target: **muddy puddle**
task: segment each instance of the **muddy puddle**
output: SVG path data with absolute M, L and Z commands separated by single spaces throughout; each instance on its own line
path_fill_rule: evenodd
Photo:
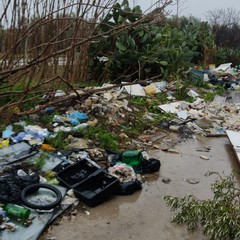
M 160 159 L 162 164 L 160 173 L 148 175 L 145 175 L 145 182 L 142 190 L 130 196 L 116 196 L 101 205 L 94 208 L 85 207 L 90 214 L 88 216 L 82 209 L 83 204 L 79 206 L 78 213 L 75 217 L 70 217 L 66 214 L 56 225 L 52 224 L 47 233 L 42 236 L 41 240 L 45 239 L 70 240 L 76 239 L 93 240 L 125 240 L 129 239 L 136 240 L 171 240 L 175 239 L 182 240 L 186 240 L 190 239 L 201 240 L 205 239 L 200 230 L 191 233 L 187 231 L 186 226 L 179 226 L 169 222 L 172 214 L 163 200 L 164 195 L 184 196 L 186 194 L 192 194 L 199 198 L 204 199 L 211 198 L 212 194 L 210 189 L 210 185 L 216 178 L 215 176 L 207 177 L 204 176 L 207 171 L 217 171 L 221 173 L 230 174 L 233 169 L 239 169 L 238 165 L 230 144 L 228 138 L 224 137 L 218 138 L 208 138 L 197 136 L 195 139 L 179 144 L 174 148 L 179 150 L 180 154 L 164 152 L 159 150 L 154 150 L 150 152 L 150 156 Z M 186 178 L 199 180 L 199 184 L 190 184 L 186 182 Z M 167 177 L 171 179 L 171 183 L 167 184 L 162 182 L 162 177 Z M 199 157 L 203 155 L 209 158 L 209 160 L 204 160 Z M 206 148 L 210 148 L 210 152 L 200 152 Z

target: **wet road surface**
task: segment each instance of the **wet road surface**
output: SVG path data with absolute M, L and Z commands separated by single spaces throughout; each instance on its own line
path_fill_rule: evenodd
M 145 182 L 142 190 L 130 196 L 116 196 L 101 205 L 94 208 L 86 207 L 91 215 L 86 215 L 82 210 L 80 205 L 78 213 L 74 219 L 70 219 L 65 215 L 57 225 L 52 224 L 47 234 L 43 235 L 41 240 L 53 237 L 57 240 L 74 240 L 78 239 L 91 240 L 156 240 L 188 240 L 192 239 L 199 240 L 207 239 L 202 234 L 200 230 L 192 233 L 188 232 L 186 226 L 179 226 L 170 222 L 172 214 L 162 198 L 166 195 L 181 196 L 188 194 L 192 194 L 199 198 L 204 199 L 211 198 L 212 194 L 210 189 L 210 185 L 217 176 L 206 177 L 204 176 L 207 171 L 217 171 L 220 173 L 230 174 L 233 169 L 239 169 L 237 162 L 227 137 L 215 138 L 209 138 L 198 136 L 194 139 L 177 145 L 175 149 L 179 150 L 180 154 L 169 153 L 158 150 L 150 151 L 150 156 L 159 159 L 162 164 L 160 173 L 145 175 Z M 197 184 L 190 184 L 186 182 L 186 178 L 195 178 L 201 181 Z M 198 152 L 197 149 L 204 149 L 204 147 L 211 147 L 210 152 Z M 162 177 L 167 177 L 171 179 L 171 183 L 167 184 L 162 182 Z M 208 156 L 210 160 L 204 160 L 200 158 L 201 155 Z

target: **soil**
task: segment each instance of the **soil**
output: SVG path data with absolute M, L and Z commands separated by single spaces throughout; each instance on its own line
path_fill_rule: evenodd
M 192 140 L 188 140 L 177 145 L 174 149 L 179 150 L 180 154 L 165 152 L 158 150 L 149 151 L 150 156 L 159 159 L 162 164 L 160 173 L 145 175 L 145 182 L 142 190 L 130 196 L 115 196 L 108 201 L 94 208 L 88 207 L 81 203 L 78 207 L 78 211 L 76 216 L 64 214 L 62 218 L 55 221 L 41 238 L 41 240 L 45 239 L 70 240 L 82 239 L 87 240 L 125 240 L 129 239 L 134 240 L 171 240 L 175 239 L 182 240 L 188 240 L 192 239 L 199 240 L 207 239 L 202 234 L 201 229 L 194 232 L 188 232 L 185 225 L 181 226 L 171 223 L 170 220 L 172 214 L 162 198 L 166 195 L 181 196 L 188 194 L 192 194 L 201 199 L 211 198 L 212 194 L 210 189 L 210 185 L 216 178 L 216 176 L 206 177 L 204 176 L 207 171 L 217 171 L 220 173 L 230 174 L 233 169 L 239 169 L 239 166 L 229 141 L 227 137 L 215 138 L 209 138 L 197 136 Z M 186 179 L 196 179 L 195 184 L 188 183 Z M 164 180 L 169 177 L 171 180 L 167 185 Z M 196 151 L 201 150 L 205 151 L 208 147 L 212 150 L 208 152 Z M 86 214 L 83 210 L 85 207 L 90 214 Z M 201 156 L 206 156 L 206 158 L 201 158 Z

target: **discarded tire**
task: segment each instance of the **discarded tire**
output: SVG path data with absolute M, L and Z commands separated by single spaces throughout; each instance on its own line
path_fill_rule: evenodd
M 50 210 L 56 207 L 61 203 L 62 199 L 62 195 L 60 191 L 55 187 L 51 185 L 47 184 L 43 184 L 39 183 L 41 184 L 34 184 L 30 185 L 23 189 L 21 196 L 22 203 L 26 206 L 33 209 L 44 210 Z M 44 188 L 49 190 L 53 192 L 56 196 L 56 200 L 49 204 L 41 205 L 36 204 L 29 202 L 29 200 L 27 198 L 28 195 L 38 191 L 39 189 L 40 188 Z

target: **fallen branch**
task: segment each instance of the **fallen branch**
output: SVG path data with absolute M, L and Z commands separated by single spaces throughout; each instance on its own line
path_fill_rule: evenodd
M 77 92 L 77 90 L 74 90 L 74 91 L 76 95 L 73 95 L 73 94 L 59 98 L 56 99 L 52 101 L 42 105 L 38 105 L 38 107 L 30 110 L 18 113 L 16 114 L 19 116 L 28 115 L 36 113 L 50 106 L 54 106 L 59 105 L 63 103 L 65 103 L 69 101 L 75 101 L 83 99 L 83 98 L 91 96 L 93 94 L 94 94 L 107 91 L 115 88 L 119 88 L 125 86 L 133 85 L 137 83 L 142 83 L 145 81 L 139 81 L 141 82 L 129 83 L 125 83 L 117 84 L 115 85 L 102 88 L 94 89 L 89 89 L 85 91 L 86 92 L 80 94 L 75 92 Z M 2 110 L 1 108 L 0 111 Z

